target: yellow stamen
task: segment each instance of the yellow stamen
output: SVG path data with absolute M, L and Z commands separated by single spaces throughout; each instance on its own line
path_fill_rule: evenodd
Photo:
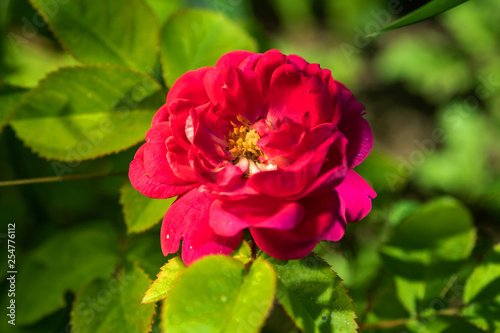
M 265 156 L 261 149 L 257 145 L 257 143 L 260 139 L 260 137 L 256 130 L 250 128 L 250 122 L 246 119 L 239 115 L 238 114 L 237 119 L 243 125 L 239 126 L 232 122 L 231 123 L 234 127 L 227 137 L 229 145 L 229 152 L 231 153 L 235 160 L 241 157 L 244 157 L 255 162 L 259 161 L 258 160 L 259 156 Z

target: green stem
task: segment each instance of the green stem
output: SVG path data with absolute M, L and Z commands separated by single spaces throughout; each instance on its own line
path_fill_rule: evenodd
M 359 331 L 364 330 L 382 328 L 391 328 L 406 325 L 412 318 L 398 318 L 400 319 L 395 319 L 368 324 L 360 325 Z M 449 308 L 437 311 L 434 315 L 439 316 L 439 315 L 444 316 L 456 316 L 460 315 L 461 311 L 461 307 L 452 307 L 454 308 Z M 426 316 L 421 318 L 428 317 Z
M 64 176 L 43 177 L 37 178 L 26 179 L 14 180 L 0 181 L 0 187 L 9 186 L 13 186 L 30 184 L 34 184 L 54 182 L 59 182 L 68 180 L 89 179 L 97 178 L 110 177 L 122 176 L 126 175 L 126 172 L 116 172 L 104 174 L 100 173 L 84 174 Z

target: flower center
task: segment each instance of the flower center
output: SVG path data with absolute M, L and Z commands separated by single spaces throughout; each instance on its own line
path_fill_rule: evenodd
M 276 170 L 277 167 L 275 163 L 269 160 L 260 147 L 257 146 L 257 142 L 261 139 L 255 129 L 251 129 L 249 121 L 238 114 L 237 118 L 241 125 L 238 125 L 232 122 L 231 123 L 234 127 L 232 131 L 226 137 L 229 144 L 228 150 L 234 159 L 231 162 L 245 170 L 245 176 L 249 177 L 253 174 L 263 171 Z
M 257 146 L 257 142 L 261 139 L 259 135 L 255 129 L 250 129 L 250 125 L 249 121 L 244 118 L 240 115 L 238 115 L 237 118 L 242 125 L 238 126 L 232 122 L 231 123 L 234 127 L 233 131 L 229 133 L 227 137 L 229 145 L 229 151 L 232 155 L 235 162 L 242 157 L 246 158 L 250 161 L 257 162 L 262 159 L 261 156 L 265 156 L 261 149 Z

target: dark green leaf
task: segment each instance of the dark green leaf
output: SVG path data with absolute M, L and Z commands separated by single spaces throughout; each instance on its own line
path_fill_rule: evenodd
M 128 233 L 135 233 L 144 231 L 152 227 L 162 219 L 170 205 L 174 202 L 175 198 L 165 199 L 153 199 L 145 196 L 133 188 L 128 181 L 120 188 L 120 202 L 122 206 Z
M 498 315 L 500 312 L 500 244 L 497 244 L 481 265 L 477 266 L 467 280 L 464 293 L 464 303 L 470 304 L 463 309 L 463 315 L 467 320 L 481 328 L 488 331 L 500 332 L 500 318 Z
M 151 9 L 141 0 L 109 0 L 96 3 L 85 0 L 77 0 L 54 2 L 49 2 L 42 0 L 30 0 L 35 8 L 41 13 L 65 48 L 79 60 L 88 64 L 101 64 L 106 63 L 119 65 L 147 73 L 151 73 L 157 58 L 158 44 L 158 26 Z
M 448 316 L 436 316 L 434 317 L 424 318 L 420 320 L 422 321 L 412 320 L 406 325 L 410 332 L 421 333 L 452 333 L 456 332 L 465 333 L 482 333 L 483 331 L 466 322 L 463 318 Z
M 464 295 L 464 302 L 467 303 L 489 300 L 500 294 L 500 243 L 494 247 L 493 251 L 489 254 L 482 264 L 476 267 L 468 279 L 466 283 Z
M 194 263 L 185 271 L 180 279 L 175 283 L 163 305 L 161 326 L 164 331 L 172 333 L 179 332 L 258 332 L 263 325 L 265 320 L 271 309 L 276 290 L 276 274 L 270 265 L 262 260 L 256 260 L 252 265 L 247 275 L 245 275 L 245 266 L 240 262 L 229 257 L 221 256 L 209 256 Z
M 452 198 L 442 198 L 431 202 L 425 205 L 398 225 L 391 239 L 382 250 L 382 258 L 386 266 L 394 276 L 399 299 L 410 313 L 416 313 L 418 308 L 426 308 L 432 306 L 432 300 L 440 297 L 441 292 L 449 286 L 449 278 L 461 267 L 462 261 L 470 255 L 475 241 L 475 231 L 470 213 L 462 204 Z
M 385 27 L 381 30 L 375 33 L 385 32 L 416 23 L 432 17 L 450 9 L 458 5 L 467 1 L 468 0 L 432 0 L 408 14 Z
M 132 266 L 120 271 L 117 276 L 110 279 L 98 279 L 83 288 L 78 292 L 71 314 L 71 321 L 72 331 L 84 333 L 112 332 L 129 333 L 133 333 L 150 332 L 153 316 L 155 312 L 155 304 L 141 305 L 141 299 L 144 291 L 150 283 L 150 281 L 146 274 L 136 266 Z
M 171 86 L 184 72 L 206 66 L 214 66 L 219 57 L 232 50 L 241 50 L 256 51 L 257 47 L 256 42 L 240 27 L 230 20 L 224 14 L 195 9 L 178 11 L 167 21 L 162 30 L 161 47 L 165 81 Z
M 0 132 L 2 131 L 3 127 L 7 124 L 10 117 L 12 116 L 14 109 L 28 90 L 24 88 L 13 86 L 6 83 L 0 82 Z
M 46 158 L 68 161 L 77 161 L 96 157 L 120 151 L 142 141 L 156 110 L 163 102 L 161 87 L 151 77 L 115 67 L 94 66 L 84 67 L 66 68 L 51 74 L 29 93 L 20 105 L 11 121 L 11 125 L 19 138 L 35 152 Z
M 55 234 L 32 252 L 22 263 L 19 269 L 16 292 L 16 304 L 18 305 L 17 320 L 18 324 L 26 324 L 31 323 L 65 306 L 64 294 L 68 291 L 76 292 L 82 285 L 97 277 L 106 278 L 113 272 L 118 259 L 117 241 L 114 235 L 115 231 L 106 224 L 100 223 L 72 229 Z
M 168 261 L 169 257 L 165 257 L 162 252 L 160 243 L 159 232 L 153 229 L 152 232 L 148 235 L 144 233 L 136 236 L 128 242 L 128 246 L 126 252 L 126 259 L 131 263 L 137 263 L 140 268 L 144 269 L 150 278 L 154 279 L 158 272 L 158 268 L 164 265 Z
M 331 270 L 330 266 L 315 255 L 311 255 L 300 260 L 279 261 L 263 254 L 262 257 L 269 258 L 279 277 L 277 297 L 279 302 L 298 327 L 305 332 L 356 332 L 357 325 L 355 321 L 356 317 L 352 300 L 349 295 L 340 278 Z

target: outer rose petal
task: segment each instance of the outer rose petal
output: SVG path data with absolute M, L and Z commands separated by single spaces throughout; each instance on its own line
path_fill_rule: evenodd
M 235 67 L 239 66 L 242 61 L 251 56 L 255 55 L 255 53 L 249 51 L 241 50 L 235 50 L 237 51 L 232 51 L 227 53 L 220 57 L 216 63 L 215 67 L 227 67 L 231 66 Z
M 342 232 L 345 227 L 345 221 L 341 216 L 342 208 L 337 193 L 331 192 L 321 196 L 309 198 L 301 201 L 304 207 L 306 214 L 303 221 L 296 227 L 291 230 L 282 230 L 258 228 L 249 228 L 258 247 L 271 256 L 280 260 L 299 259 L 309 254 L 323 237 L 328 236 L 331 230 L 334 229 L 331 233 L 335 232 L 335 236 L 342 236 Z
M 217 234 L 225 236 L 232 236 L 250 226 L 283 230 L 288 230 L 294 228 L 302 219 L 304 215 L 304 208 L 297 202 L 287 202 L 286 200 L 270 197 L 260 196 L 234 202 L 226 202 L 215 199 L 210 211 L 210 224 Z
M 171 135 L 170 126 L 165 122 L 161 122 L 151 127 L 146 135 L 147 144 L 144 144 L 143 153 L 143 164 L 146 172 L 149 177 L 158 182 L 177 186 L 193 183 L 177 177 L 173 172 L 167 160 L 167 152 L 166 141 Z
M 198 186 L 198 184 L 194 183 L 178 186 L 165 184 L 154 180 L 146 173 L 143 162 L 143 157 L 144 145 L 139 148 L 134 159 L 130 164 L 129 171 L 129 177 L 133 187 L 144 195 L 152 198 L 163 199 L 170 198 L 184 193 L 190 190 L 194 187 Z
M 373 134 L 367 121 L 363 117 L 364 106 L 356 100 L 354 96 L 343 84 L 336 82 L 336 84 L 342 89 L 343 109 L 342 117 L 338 125 L 340 132 L 341 130 L 349 141 L 346 152 L 349 168 L 353 168 L 360 164 L 367 157 L 373 146 Z
M 208 198 L 196 188 L 177 199 L 168 210 L 163 220 L 161 231 L 161 245 L 164 256 L 177 252 L 179 248 L 179 242 L 183 238 L 182 257 L 185 264 L 189 265 L 194 261 L 204 256 L 212 254 L 221 254 L 228 255 L 236 249 L 242 239 L 242 232 L 238 233 L 232 237 L 223 237 L 215 234 L 209 224 L 209 210 L 213 200 Z
M 207 94 L 203 85 L 203 78 L 208 68 L 209 67 L 204 67 L 196 70 L 187 72 L 177 79 L 170 89 L 167 96 L 167 106 L 171 103 L 176 99 L 185 99 L 190 100 L 200 105 L 205 103 L 209 101 Z M 155 116 L 154 121 L 157 120 Z
M 345 215 L 348 222 L 357 222 L 366 216 L 370 211 L 372 206 L 371 199 L 376 198 L 376 193 L 361 176 L 352 170 L 349 170 L 343 182 L 335 188 L 345 205 L 346 209 Z

